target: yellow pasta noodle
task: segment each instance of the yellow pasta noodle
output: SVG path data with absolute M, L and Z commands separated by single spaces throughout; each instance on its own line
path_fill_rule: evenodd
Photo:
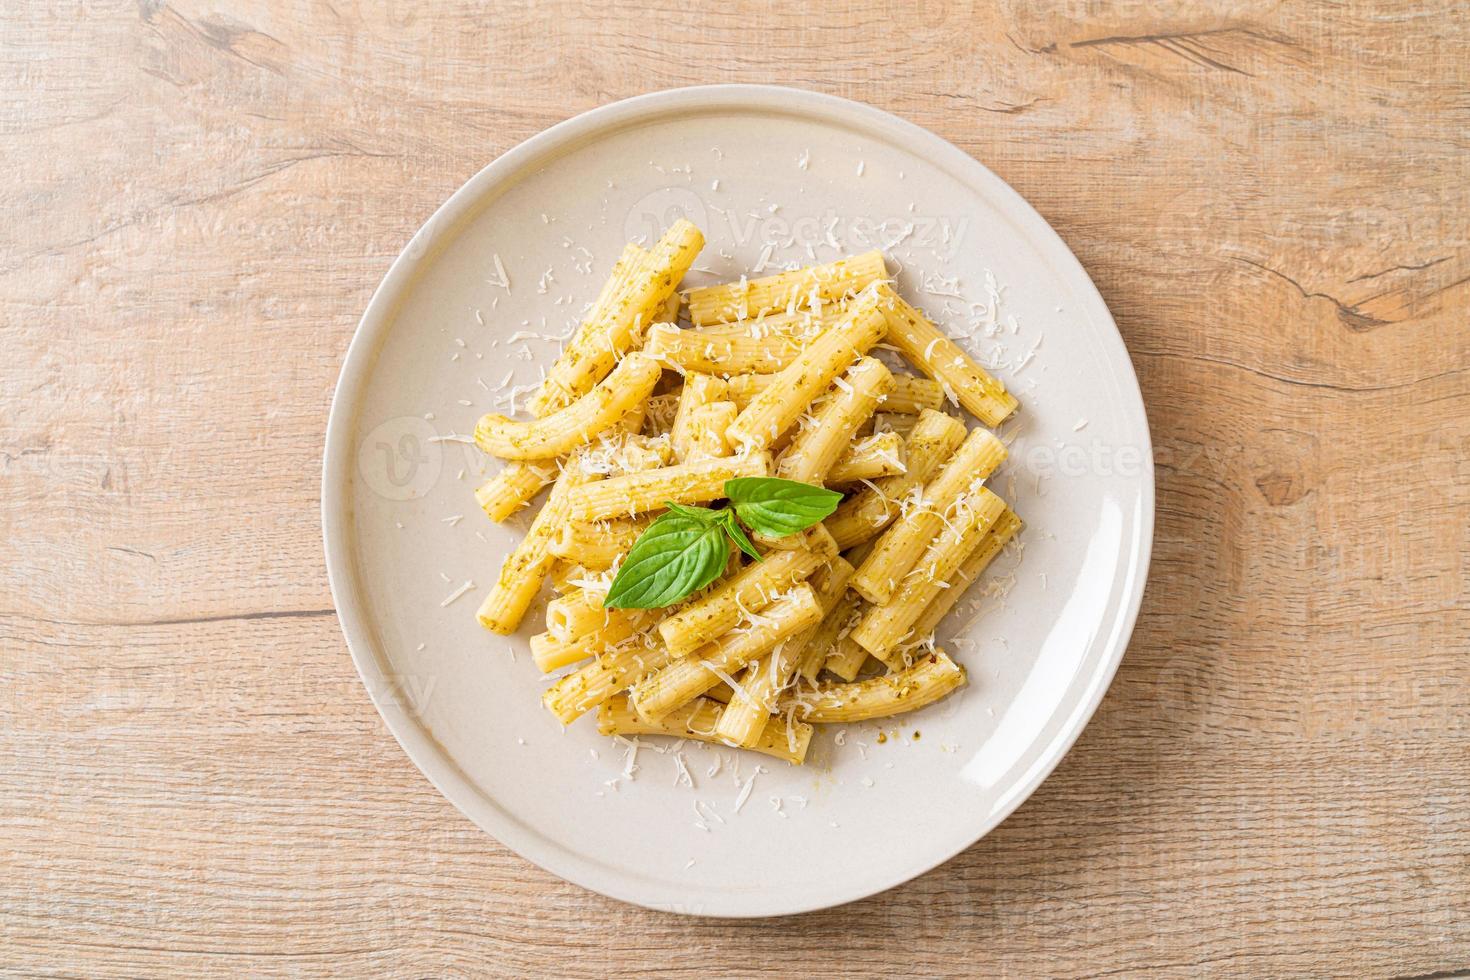
M 621 308 L 623 295 L 634 278 L 641 273 L 648 260 L 648 252 L 635 243 L 628 243 L 624 248 L 611 273 L 563 353 L 552 366 L 551 373 L 571 371 L 571 361 L 580 357 L 580 352 L 589 348 L 598 334 L 607 328 L 608 321 L 616 316 Z M 537 417 L 548 415 L 573 401 L 575 397 L 555 383 L 549 385 L 544 382 L 528 401 L 527 410 Z
M 1004 547 L 1021 530 L 1022 522 L 1014 512 L 1007 508 L 990 529 L 978 548 L 964 561 L 956 572 L 948 578 L 949 588 L 943 590 L 932 600 L 912 626 L 911 631 L 914 636 L 921 637 L 929 636 L 971 585 L 975 582 Z
M 849 590 L 825 611 L 823 619 L 809 635 L 797 661 L 796 673 L 814 683 L 830 653 L 857 622 L 858 611 L 862 604 L 861 598 Z
M 939 410 L 944 402 L 944 392 L 941 384 L 929 378 L 922 378 L 906 374 L 894 374 L 894 388 L 884 400 L 881 407 L 885 412 L 915 415 L 925 410 Z
M 751 613 L 759 613 L 769 605 L 778 594 L 803 581 L 821 565 L 837 555 L 835 544 L 820 524 L 797 536 L 801 546 L 791 550 L 771 552 L 761 562 L 752 562 L 731 578 L 715 586 L 710 592 L 659 623 L 658 630 L 666 645 L 677 655 L 688 654 L 733 628 Z
M 697 409 L 722 399 L 725 395 L 726 385 L 724 381 L 709 374 L 692 373 L 685 376 L 673 424 L 669 435 L 675 459 L 679 462 L 687 462 L 691 443 L 694 415 Z
M 599 709 L 598 720 L 599 732 L 604 735 L 664 735 L 706 742 L 718 742 L 717 729 L 723 714 L 730 710 L 712 697 L 700 697 L 654 721 L 646 720 L 634 710 L 627 697 L 618 696 L 605 701 Z M 814 730 L 810 724 L 778 718 L 764 719 L 756 738 L 744 747 L 798 765 L 804 761 Z
M 883 414 L 900 415 L 915 415 L 926 409 L 939 410 L 944 402 L 943 388 L 939 383 L 927 378 L 921 378 L 906 374 L 893 374 L 893 386 L 880 405 Z M 775 384 L 776 374 L 734 374 L 727 379 L 728 395 L 743 410 L 758 394 Z
M 590 570 L 599 571 L 611 568 L 621 556 L 626 554 L 650 523 L 649 519 L 635 518 L 596 522 L 569 521 L 557 528 L 549 544 L 549 551 L 557 557 Z
M 784 341 L 779 338 L 759 338 L 748 335 L 713 335 L 659 323 L 651 328 L 644 348 L 645 352 L 685 372 L 701 372 L 720 375 L 747 373 L 772 373 L 780 371 L 799 355 L 802 345 Z
M 546 609 L 546 631 L 558 640 L 567 641 L 586 635 L 607 625 L 610 611 L 602 607 L 603 594 L 591 590 L 573 587 L 568 592 L 549 602 Z
M 922 501 L 907 507 L 906 512 L 886 530 L 852 580 L 851 587 L 866 599 L 878 605 L 888 602 L 898 585 L 914 566 L 925 548 L 946 524 L 955 505 L 967 495 L 973 487 L 990 475 L 1005 457 L 1005 448 L 996 437 L 985 429 L 974 429 L 935 478 L 922 489 Z
M 545 691 L 542 697 L 544 706 L 564 725 L 570 724 L 587 711 L 595 708 L 620 691 L 640 681 L 668 664 L 672 658 L 666 648 L 642 634 L 636 634 L 619 648 L 599 656 L 597 660 L 563 677 Z
M 904 439 L 897 432 L 886 432 L 873 435 L 851 445 L 832 466 L 825 476 L 826 485 L 831 486 L 901 475 L 906 472 Z
M 477 502 L 489 518 L 498 523 L 503 522 L 523 507 L 556 478 L 558 469 L 554 461 L 529 462 L 513 461 L 508 463 L 500 473 L 486 481 L 475 492 Z
M 725 376 L 738 376 L 752 372 L 763 375 L 776 373 L 788 366 L 812 340 L 836 323 L 845 311 L 846 303 L 827 305 L 818 313 L 803 310 L 787 314 L 773 314 L 756 319 L 698 329 L 679 329 L 671 324 L 657 324 L 650 328 L 644 350 L 685 372 L 702 372 Z
M 887 343 L 899 349 L 910 362 L 951 390 L 960 405 L 987 425 L 996 426 L 1015 411 L 1018 402 L 1001 383 L 977 364 L 920 312 L 905 301 L 886 282 L 876 286 L 888 324 Z
M 925 608 L 950 584 L 949 580 L 969 555 L 979 547 L 990 528 L 1006 509 L 1005 502 L 984 487 L 958 500 L 940 534 L 929 543 L 913 570 L 889 601 L 865 610 L 861 621 L 850 636 L 870 652 L 891 664 L 890 651 L 906 636 Z
M 519 422 L 495 413 L 482 416 L 473 434 L 477 444 L 487 453 L 509 459 L 543 459 L 565 454 L 612 428 L 649 396 L 663 372 L 657 362 L 635 352 L 623 359 L 614 370 L 591 391 L 567 407 L 549 416 L 531 422 Z
M 798 482 L 822 483 L 843 452 L 849 448 L 858 427 L 871 416 L 880 398 L 892 388 L 892 373 L 876 358 L 863 357 L 837 379 L 835 389 L 816 413 L 813 424 L 801 430 L 776 463 L 776 476 Z
M 703 244 L 703 236 L 689 221 L 677 220 L 651 249 L 602 308 L 596 307 L 550 370 L 528 408 L 537 418 L 553 414 L 585 395 L 605 377 L 619 359 L 638 342 L 651 317 L 662 312 L 670 294 L 675 291 Z
M 778 645 L 772 652 L 749 664 L 740 679 L 741 695 L 731 700 L 715 731 L 722 742 L 749 748 L 756 743 L 775 709 L 778 696 L 787 686 L 797 670 L 801 657 L 817 626 L 813 626 Z M 809 581 L 824 615 L 841 600 L 854 569 L 848 562 L 837 556 L 811 574 Z
M 732 449 L 725 434 L 738 415 L 738 410 L 733 402 L 719 401 L 698 407 L 691 413 L 687 459 L 692 462 L 704 459 L 722 458 L 731 455 Z
M 653 612 L 648 610 L 606 610 L 606 624 L 590 632 L 569 640 L 558 639 L 547 631 L 531 637 L 530 645 L 534 661 L 544 674 L 587 658 L 604 654 L 639 631 L 653 619 Z
M 905 444 L 905 472 L 901 475 L 879 480 L 843 501 L 835 512 L 824 523 L 842 550 L 875 538 L 900 512 L 906 501 L 924 486 L 961 445 L 966 435 L 965 426 L 958 420 L 938 412 L 925 411 Z
M 824 684 L 811 691 L 792 696 L 789 701 L 797 716 L 812 722 L 829 723 L 851 723 L 913 711 L 933 703 L 966 683 L 966 672 L 941 650 L 903 670 L 855 683 Z
M 516 630 L 545 581 L 554 560 L 548 549 L 550 538 L 563 518 L 566 501 L 575 488 L 598 479 L 595 475 L 587 473 L 574 457 L 563 469 L 553 486 L 549 499 L 537 515 L 525 537 L 503 563 L 496 582 L 479 607 L 477 618 L 481 625 L 494 632 L 508 635 Z
M 701 326 L 695 329 L 702 335 L 714 337 L 738 337 L 761 341 L 773 340 L 786 345 L 804 346 L 835 323 L 846 310 L 847 299 L 825 303 L 818 309 L 800 308 L 787 312 L 775 312 L 755 318 Z
M 834 379 L 874 345 L 882 335 L 885 327 L 884 316 L 877 310 L 875 294 L 867 293 L 855 301 L 841 320 L 811 343 L 792 364 L 775 376 L 775 381 L 753 399 L 730 428 L 729 436 L 734 443 L 755 450 L 767 448 L 792 425 L 814 399 L 831 385 Z
M 907 439 L 917 425 L 919 416 L 914 414 L 890 412 L 882 412 L 874 414 L 872 432 L 877 434 L 890 433 L 899 435 L 902 439 Z
M 822 668 L 845 681 L 854 680 L 869 657 L 869 652 L 848 635 L 840 639 L 828 655 Z
M 648 719 L 658 719 L 694 699 L 721 681 L 732 680 L 731 674 L 791 636 L 820 621 L 822 615 L 821 608 L 810 585 L 802 583 L 763 610 L 759 622 L 744 629 L 733 630 L 687 656 L 673 661 L 632 688 L 631 700 L 638 713 Z
M 689 290 L 686 297 L 691 322 L 698 326 L 754 318 L 778 311 L 793 311 L 800 305 L 812 306 L 841 300 L 886 277 L 887 271 L 882 253 L 877 250 L 825 264 L 811 266 L 778 275 Z
M 702 504 L 724 497 L 724 483 L 730 479 L 768 475 L 771 464 L 769 453 L 757 453 L 752 455 L 705 460 L 615 477 L 579 488 L 568 495 L 565 519 L 581 521 L 594 521 L 635 515 L 661 509 L 670 501 L 681 504 Z

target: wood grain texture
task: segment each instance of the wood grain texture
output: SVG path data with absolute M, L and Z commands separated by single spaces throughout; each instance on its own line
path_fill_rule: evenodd
M 474 5 L 344 0 L 256 5 L 22 0 L 0 6 L 0 595 L 0 969 L 16 974 L 668 976 L 839 975 L 1443 976 L 1470 966 L 1470 20 L 1451 3 L 955 3 L 925 7 L 861 0 L 828 7 L 635 3 Z M 790 919 L 721 923 L 646 912 L 595 896 L 529 865 L 468 824 L 409 764 L 364 697 L 336 625 L 320 555 L 318 473 L 329 397 L 356 318 L 396 252 L 445 196 L 498 153 L 573 113 L 647 90 L 707 81 L 782 82 L 868 101 L 942 134 L 990 166 L 1035 204 L 1080 256 L 1118 319 L 1142 381 L 1158 453 L 1158 527 L 1152 575 L 1132 647 L 1100 711 L 1060 769 L 997 831 L 940 870 L 855 906 Z

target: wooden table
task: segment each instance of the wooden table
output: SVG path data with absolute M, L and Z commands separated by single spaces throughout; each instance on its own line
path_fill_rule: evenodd
M 1442 976 L 1470 967 L 1470 123 L 1470 21 L 1448 3 L 1151 5 L 1076 17 L 1059 4 L 957 3 L 914 13 L 880 2 L 724 12 L 673 2 L 480 6 L 339 0 L 222 11 L 217 3 L 25 1 L 0 8 L 0 230 L 0 972 L 112 976 L 169 973 L 647 976 L 1043 974 Z M 704 81 L 782 82 L 865 100 L 941 133 L 993 168 L 1039 208 L 1077 252 L 1115 313 L 1139 373 L 1157 445 L 1158 526 L 1151 580 L 1132 646 L 1101 709 L 1059 771 L 997 831 L 940 870 L 858 905 L 790 919 L 723 923 L 645 912 L 582 891 L 521 860 L 463 819 L 411 766 L 363 695 L 330 607 L 318 527 L 319 464 L 329 397 L 358 314 L 392 258 L 437 204 L 498 153 L 568 115 L 644 91 Z

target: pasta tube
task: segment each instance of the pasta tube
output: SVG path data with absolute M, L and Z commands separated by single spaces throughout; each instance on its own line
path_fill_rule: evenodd
M 733 376 L 727 379 L 727 397 L 731 400 L 742 410 L 747 407 L 754 398 L 768 387 L 775 379 L 775 375 L 742 374 Z
M 649 252 L 634 243 L 628 243 L 624 248 L 612 271 L 567 347 L 552 366 L 551 372 L 558 372 L 558 365 L 573 358 L 572 351 L 581 351 L 593 346 L 596 334 L 603 329 L 607 321 L 617 315 L 623 293 L 648 262 Z M 527 403 L 527 410 L 537 417 L 543 417 L 570 403 L 575 398 L 567 397 L 559 385 L 549 385 L 544 381 Z M 570 372 L 571 367 L 569 363 L 559 370 Z
M 733 337 L 750 338 L 757 342 L 776 341 L 783 344 L 803 346 L 834 324 L 846 310 L 846 299 L 824 304 L 819 310 L 802 308 L 793 311 L 772 313 L 756 318 L 702 326 L 696 330 L 701 335 L 715 337 Z
M 724 483 L 730 479 L 768 475 L 771 463 L 769 453 L 757 453 L 752 455 L 700 461 L 615 477 L 578 488 L 570 493 L 566 502 L 565 520 L 594 521 L 635 515 L 661 509 L 670 501 L 682 504 L 701 504 L 724 497 Z
M 888 324 L 887 342 L 900 350 L 909 361 L 950 390 L 960 405 L 988 426 L 996 426 L 1015 411 L 1018 403 L 1000 382 L 983 369 L 921 313 L 905 301 L 884 282 L 876 286 Z
M 822 620 L 809 635 L 797 661 L 796 673 L 814 683 L 830 654 L 856 623 L 858 611 L 862 603 L 861 598 L 849 591 L 844 594 L 826 611 Z
M 596 307 L 553 366 L 527 408 L 538 418 L 558 412 L 592 390 L 613 368 L 619 357 L 632 349 L 650 318 L 663 310 L 670 294 L 674 292 L 704 243 L 702 234 L 690 223 L 681 219 L 673 224 L 631 273 L 616 294 L 601 307 Z
M 580 458 L 574 457 L 563 468 L 546 503 L 533 521 L 525 537 L 503 563 L 495 584 L 482 602 L 477 614 L 479 624 L 494 632 L 507 635 L 516 630 L 545 581 L 555 559 L 547 549 L 555 528 L 563 521 L 567 499 L 576 487 L 598 479 L 580 467 Z
M 485 452 L 507 459 L 543 459 L 568 453 L 616 425 L 650 395 L 663 371 L 656 361 L 634 352 L 625 358 L 596 388 L 567 407 L 547 417 L 529 422 L 518 422 L 496 412 L 482 416 L 473 434 L 477 443 Z
M 647 527 L 651 520 L 639 518 L 592 523 L 576 521 L 565 523 L 558 527 L 548 546 L 550 553 L 566 561 L 578 564 L 587 569 L 597 571 L 609 569 L 632 548 L 634 543 Z
M 570 640 L 559 639 L 546 632 L 533 635 L 530 644 L 533 658 L 538 668 L 547 673 L 589 657 L 601 655 L 626 640 L 649 623 L 653 617 L 650 610 L 606 610 L 605 624 L 591 632 Z
M 906 669 L 855 683 L 827 684 L 818 686 L 815 691 L 793 695 L 783 707 L 794 706 L 796 715 L 810 722 L 823 723 L 848 723 L 890 716 L 915 710 L 935 702 L 966 683 L 966 671 L 941 651 L 936 651 L 934 655 L 923 659 Z
M 607 476 L 647 471 L 669 465 L 673 459 L 672 445 L 667 437 L 650 437 L 632 433 L 604 433 L 596 442 L 577 450 L 586 471 Z
M 849 447 L 838 459 L 825 476 L 825 483 L 829 486 L 900 475 L 906 471 L 904 441 L 897 432 L 884 432 L 869 437 Z
M 694 699 L 721 681 L 731 681 L 731 674 L 788 638 L 819 622 L 822 616 L 821 608 L 810 585 L 803 583 L 763 610 L 760 621 L 747 629 L 733 630 L 687 656 L 673 661 L 632 688 L 631 699 L 638 714 L 655 721 Z
M 880 399 L 892 386 L 892 374 L 879 360 L 865 356 L 836 380 L 836 388 L 815 415 L 815 423 L 799 432 L 777 462 L 775 475 L 786 480 L 820 484 L 845 450 L 849 449 L 857 428 L 871 416 Z
M 738 410 L 733 402 L 719 401 L 698 407 L 691 414 L 688 437 L 689 445 L 687 456 L 689 461 L 727 457 L 732 451 L 726 436 L 726 432 L 737 416 Z
M 905 587 L 888 602 L 868 608 L 850 636 L 867 650 L 892 666 L 890 652 L 909 632 L 926 607 L 950 584 L 949 580 L 964 562 L 980 545 L 994 523 L 1007 508 L 1003 500 L 982 487 L 977 493 L 960 501 L 942 532 L 927 547 L 915 567 L 913 576 L 905 580 Z
M 773 552 L 760 562 L 752 562 L 735 575 L 660 623 L 657 628 L 666 645 L 677 655 L 689 654 L 715 638 L 734 628 L 750 613 L 759 613 L 768 606 L 776 595 L 803 581 L 821 565 L 837 556 L 837 549 L 825 529 L 818 525 L 802 533 L 800 548 Z
M 697 698 L 655 722 L 644 719 L 632 707 L 627 697 L 620 696 L 609 699 L 600 706 L 598 717 L 599 732 L 604 735 L 665 735 L 707 742 L 719 742 L 718 726 L 728 707 L 709 697 Z M 803 763 L 814 729 L 810 724 L 778 718 L 764 718 L 756 737 L 744 747 L 798 765 Z
M 917 424 L 919 416 L 905 413 L 876 413 L 874 417 L 872 431 L 879 434 L 886 433 L 893 433 L 899 435 L 902 439 L 907 439 Z
M 899 476 L 882 479 L 846 499 L 824 523 L 842 550 L 875 538 L 899 513 L 910 496 L 923 487 L 960 446 L 966 435 L 965 427 L 959 420 L 939 412 L 925 411 L 905 444 L 906 472 Z
M 657 324 L 651 329 L 644 350 L 686 372 L 703 372 L 728 376 L 750 372 L 769 374 L 778 372 L 791 363 L 805 346 L 838 321 L 845 311 L 846 303 L 826 305 L 820 312 L 801 311 L 773 314 L 756 319 L 697 329 L 680 330 L 670 324 Z
M 895 374 L 894 379 L 894 388 L 883 402 L 882 407 L 885 412 L 916 415 L 925 410 L 939 410 L 945 400 L 942 385 L 933 380 L 905 374 Z
M 698 326 L 759 317 L 777 311 L 793 311 L 803 303 L 813 307 L 843 299 L 886 277 L 887 271 L 882 252 L 876 250 L 827 264 L 811 266 L 773 276 L 688 290 L 686 297 L 691 322 Z
M 971 585 L 975 582 L 1004 547 L 1023 526 L 1015 512 L 1007 508 L 991 528 L 980 545 L 948 580 L 950 587 L 942 590 L 929 604 L 913 625 L 911 632 L 917 637 L 929 636 Z
M 869 658 L 870 653 L 849 635 L 839 640 L 823 665 L 823 669 L 845 681 L 853 681 Z
M 568 641 L 589 634 L 607 625 L 609 611 L 602 606 L 604 594 L 582 588 L 573 587 L 567 593 L 547 603 L 546 614 L 547 632 L 559 640 Z
M 669 435 L 675 459 L 679 462 L 686 462 L 689 454 L 694 413 L 699 408 L 724 398 L 726 382 L 707 374 L 692 373 L 685 376 L 673 424 Z
M 897 586 L 908 574 L 926 547 L 946 524 L 951 511 L 970 491 L 972 487 L 993 472 L 1006 455 L 1005 446 L 988 430 L 977 428 L 970 433 L 938 475 L 922 489 L 922 502 L 913 506 L 883 534 L 852 580 L 851 587 L 870 602 L 880 605 L 890 601 Z
M 926 409 L 937 410 L 942 406 L 944 400 L 942 386 L 933 380 L 905 374 L 893 374 L 893 387 L 882 401 L 880 407 L 886 413 L 897 415 L 914 415 Z M 729 397 L 743 410 L 760 393 L 770 387 L 775 381 L 775 374 L 736 374 L 727 379 Z
M 581 588 L 602 594 L 606 593 L 606 587 L 593 587 L 590 582 L 599 576 L 599 571 L 585 568 L 579 564 L 555 559 L 548 574 L 552 589 L 558 593 L 564 595 Z M 608 583 L 612 577 L 607 576 Z
M 775 708 L 778 696 L 789 684 L 796 671 L 803 652 L 817 626 L 813 626 L 777 646 L 771 653 L 750 664 L 739 680 L 744 695 L 731 700 L 716 728 L 717 737 L 729 744 L 747 748 L 757 743 Z M 824 615 L 837 605 L 845 592 L 847 582 L 855 569 L 838 556 L 810 576 L 809 580 Z
M 802 345 L 777 336 L 759 337 L 748 334 L 715 335 L 664 324 L 651 327 L 644 351 L 684 372 L 700 372 L 725 375 L 751 372 L 765 374 L 779 372 L 799 355 Z
M 553 461 L 539 462 L 514 461 L 507 464 L 500 473 L 486 481 L 475 492 L 476 501 L 491 520 L 500 523 L 507 519 L 523 507 L 557 477 L 557 467 Z
M 751 401 L 730 428 L 728 435 L 735 444 L 756 450 L 768 448 L 851 363 L 870 349 L 884 333 L 884 317 L 877 311 L 875 295 L 869 292 L 855 302 L 841 321 L 812 342 L 791 365 L 775 376 L 775 381 Z
M 596 707 L 620 691 L 652 674 L 670 662 L 672 656 L 661 644 L 651 643 L 646 635 L 639 634 L 632 638 L 625 646 L 602 655 L 596 660 L 563 677 L 545 691 L 542 698 L 544 706 L 564 725 L 570 724 L 587 711 Z

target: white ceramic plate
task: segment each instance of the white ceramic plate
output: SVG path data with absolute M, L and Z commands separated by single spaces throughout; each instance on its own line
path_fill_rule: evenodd
M 1072 744 L 1106 690 L 1130 634 L 1143 589 L 1152 535 L 1153 486 L 1148 428 L 1132 367 L 1112 319 L 1083 269 L 1043 219 L 995 175 L 946 141 L 878 110 L 840 99 L 777 87 L 717 86 L 664 92 L 609 105 L 555 126 L 502 156 L 462 187 L 416 235 L 375 293 L 349 349 L 329 419 L 323 492 L 326 551 L 334 598 L 354 660 L 387 725 L 431 782 L 484 830 L 553 873 L 613 897 L 660 909 L 730 917 L 791 913 L 847 902 L 893 886 L 955 855 L 998 824 L 1032 792 Z M 497 638 L 478 627 L 472 614 L 525 523 L 495 527 L 477 509 L 472 490 L 496 465 L 453 436 L 470 433 L 479 414 L 504 405 L 510 385 L 532 385 L 557 348 L 529 334 L 565 334 L 628 239 L 654 234 L 681 212 L 702 227 L 709 241 L 690 283 L 733 278 L 765 261 L 822 260 L 880 245 L 900 265 L 899 288 L 989 362 L 1021 400 L 1010 461 L 991 483 L 1027 521 L 1022 554 L 1001 560 L 987 578 L 1011 584 L 945 644 L 970 670 L 971 686 L 934 707 L 884 724 L 849 725 L 839 747 L 833 730 L 819 731 L 805 768 L 689 743 L 680 755 L 695 785 L 682 785 L 675 756 L 644 745 L 628 780 L 626 748 L 598 735 L 590 717 L 563 731 L 538 702 L 544 684 L 526 652 L 531 620 L 517 637 Z M 467 580 L 476 586 L 445 605 Z

